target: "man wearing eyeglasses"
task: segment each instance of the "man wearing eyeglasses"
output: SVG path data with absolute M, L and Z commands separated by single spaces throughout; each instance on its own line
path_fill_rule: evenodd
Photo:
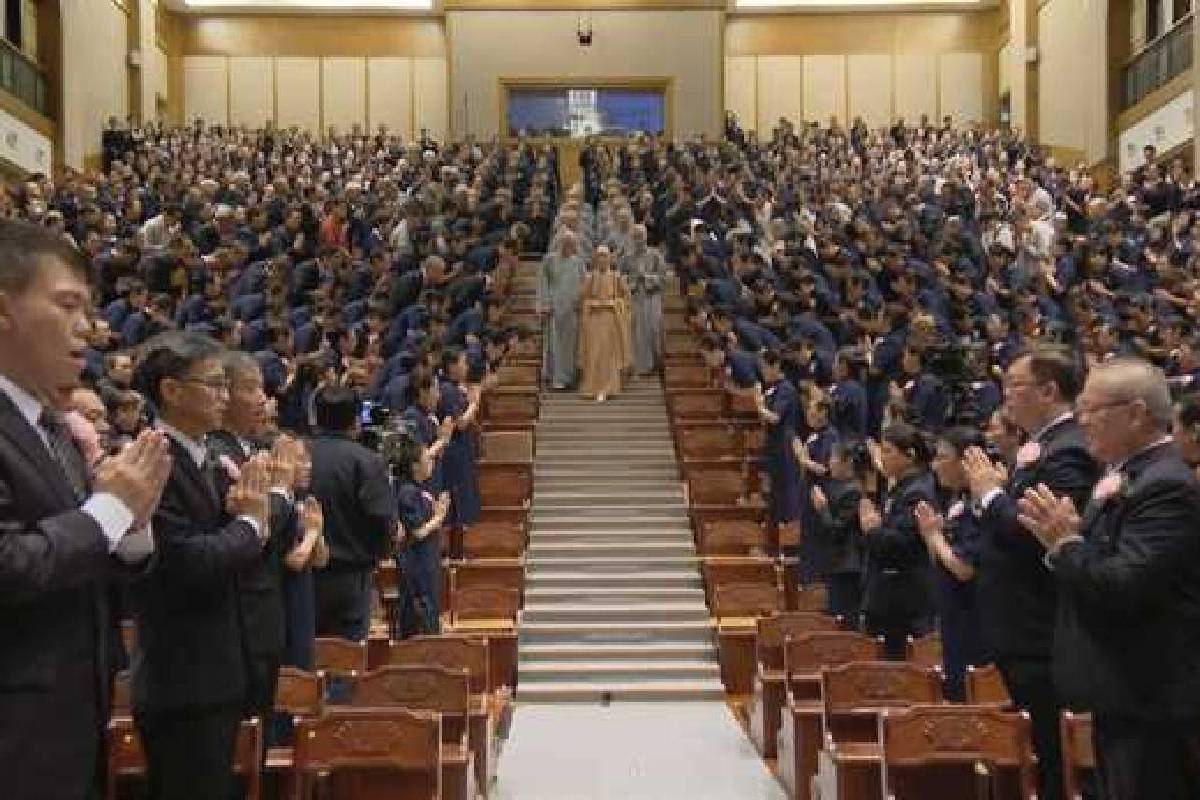
M 1039 760 L 1039 797 L 1062 798 L 1059 714 L 1062 706 L 1054 685 L 1051 664 L 1058 593 L 1053 578 L 1043 563 L 1044 548 L 1020 526 L 1016 503 L 1027 488 L 1045 483 L 1055 492 L 1083 502 L 1098 477 L 1099 468 L 1087 449 L 1083 434 L 1072 413 L 1072 404 L 1082 385 L 1082 368 L 1075 354 L 1065 346 L 1045 344 L 1016 355 L 1004 377 L 1005 404 L 1012 421 L 1028 436 L 1018 452 L 1008 480 L 978 447 L 964 453 L 973 499 L 982 524 L 983 544 L 978 590 L 984 636 L 991 648 L 1012 699 L 1017 707 L 1030 713 L 1034 744 Z
M 134 589 L 139 651 L 134 658 L 133 711 L 147 757 L 148 797 L 157 800 L 188 798 L 222 798 L 231 796 L 234 745 L 248 690 L 248 649 L 238 617 L 239 573 L 256 562 L 269 533 L 269 477 L 264 460 L 246 464 L 222 505 L 217 472 L 225 467 L 210 457 L 203 439 L 221 425 L 228 398 L 228 386 L 217 342 L 195 333 L 167 333 L 151 341 L 137 370 L 136 383 L 160 411 L 156 427 L 170 439 L 171 470 L 152 524 L 159 558 L 152 573 Z
M 1171 438 L 1172 408 L 1168 385 L 1162 371 L 1141 359 L 1121 357 L 1094 368 L 1077 402 L 1077 414 L 1091 452 L 1108 470 L 1086 503 L 1076 502 L 1041 484 L 1028 490 L 1019 504 L 1022 524 L 1043 547 L 1059 592 L 1059 613 L 1055 633 L 1054 672 L 1061 695 L 1071 706 L 1092 712 L 1100 800 L 1187 800 L 1200 796 L 1200 528 L 1200 486 Z

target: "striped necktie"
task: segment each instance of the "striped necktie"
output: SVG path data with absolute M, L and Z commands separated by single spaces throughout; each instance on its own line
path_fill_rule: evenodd
M 68 425 L 62 415 L 47 406 L 43 411 L 39 419 L 39 425 L 43 431 L 52 456 L 62 469 L 71 487 L 77 502 L 81 502 L 87 497 L 87 469 L 83 457 L 76 446 Z

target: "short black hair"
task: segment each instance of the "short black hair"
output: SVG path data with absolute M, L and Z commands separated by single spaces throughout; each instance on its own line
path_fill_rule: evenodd
M 944 442 L 950 446 L 959 457 L 970 447 L 985 448 L 986 441 L 981 431 L 975 428 L 964 426 L 956 426 L 948 429 L 939 434 L 937 438 L 939 442 Z
M 914 426 L 905 422 L 895 422 L 882 429 L 881 441 L 889 443 L 906 454 L 912 459 L 924 467 L 928 466 L 932 459 L 932 450 L 924 433 Z
M 157 335 L 145 344 L 142 358 L 136 368 L 133 383 L 134 387 L 149 398 L 155 406 L 162 408 L 161 381 L 168 378 L 181 379 L 199 362 L 220 356 L 223 348 L 216 341 L 200 333 L 172 331 Z
M 329 431 L 344 432 L 352 429 L 357 421 L 359 398 L 357 392 L 350 387 L 330 386 L 322 389 L 317 393 L 314 401 L 316 421 L 319 428 Z
M 86 283 L 90 282 L 90 273 L 88 265 L 81 253 L 60 235 L 41 225 L 15 220 L 0 220 L 0 291 L 21 294 L 28 288 L 36 272 L 50 259 L 57 260 Z
M 1039 384 L 1054 384 L 1064 402 L 1073 402 L 1082 390 L 1085 377 L 1083 365 L 1077 352 L 1069 346 L 1044 342 L 1040 342 L 1020 351 L 1013 361 L 1028 357 L 1030 361 L 1030 373 Z

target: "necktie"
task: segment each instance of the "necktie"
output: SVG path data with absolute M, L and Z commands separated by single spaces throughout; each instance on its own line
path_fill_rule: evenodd
M 39 425 L 43 429 L 52 456 L 62 469 L 78 503 L 87 497 L 87 471 L 83 458 L 75 444 L 69 428 L 63 417 L 55 410 L 46 407 L 39 418 Z
M 219 503 L 222 498 L 220 490 L 219 473 L 220 468 L 219 455 L 211 448 L 206 450 L 206 456 L 201 468 L 206 483 L 212 495 Z

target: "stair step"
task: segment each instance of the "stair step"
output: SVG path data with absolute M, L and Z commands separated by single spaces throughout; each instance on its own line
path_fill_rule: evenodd
M 652 624 L 685 621 L 705 622 L 709 620 L 709 612 L 703 603 L 657 603 L 610 605 L 574 603 L 569 604 L 533 602 L 527 602 L 522 613 L 522 623 L 611 623 L 615 624 L 634 623 Z
M 646 661 L 655 660 L 679 660 L 704 661 L 716 659 L 716 652 L 711 643 L 698 644 L 678 642 L 647 643 L 531 643 L 522 645 L 520 652 L 521 663 L 535 663 L 545 660 L 557 662 L 584 661 L 593 663 L 610 659 L 618 661 L 634 659 Z
M 690 602 L 703 604 L 705 600 L 703 589 L 698 587 L 669 587 L 644 586 L 640 587 L 571 587 L 527 588 L 524 593 L 527 605 L 544 605 L 552 603 L 564 603 L 629 604 Z
M 605 642 L 610 643 L 683 641 L 690 642 L 712 642 L 713 629 L 711 622 L 707 619 L 657 622 L 557 622 L 520 621 L 519 642 Z
M 632 488 L 619 489 L 615 487 L 603 487 L 596 489 L 566 489 L 547 487 L 536 493 L 538 507 L 547 507 L 560 504 L 566 507 L 585 505 L 596 507 L 618 507 L 631 501 L 635 504 L 652 503 L 673 503 L 677 507 L 682 506 L 684 499 L 683 487 L 678 483 L 672 482 L 656 488 L 650 488 L 639 485 L 636 489 Z M 535 483 L 535 491 L 540 487 Z
M 652 586 L 658 588 L 703 588 L 703 579 L 697 568 L 690 567 L 686 569 L 660 569 L 632 572 L 621 572 L 603 571 L 589 572 L 573 569 L 552 570 L 539 572 L 528 570 L 525 585 L 527 590 L 542 588 L 614 589 L 624 587 L 639 587 Z
M 692 661 L 647 661 L 635 660 L 590 662 L 581 660 L 561 662 L 551 661 L 519 662 L 519 684 L 523 686 L 530 682 L 545 682 L 549 681 L 570 682 L 582 681 L 595 682 L 640 682 L 648 679 L 657 680 L 667 679 L 690 680 L 720 679 L 720 670 L 718 662 Z
M 723 699 L 724 691 L 721 682 L 717 680 L 685 681 L 668 679 L 661 681 L 644 681 L 629 683 L 602 683 L 582 682 L 542 683 L 521 684 L 517 693 L 517 700 L 522 703 L 561 702 L 599 703 L 608 702 L 665 702 L 710 701 Z
M 691 544 L 695 541 L 690 530 L 685 528 L 648 531 L 644 530 L 616 531 L 606 531 L 600 532 L 588 530 L 562 529 L 549 529 L 539 528 L 532 537 L 533 544 L 552 544 L 569 543 L 588 544 L 592 543 L 617 545 L 622 544 L 656 543 L 665 544 Z
M 664 569 L 698 569 L 699 558 L 694 556 L 629 557 L 613 556 L 609 557 L 568 558 L 552 557 L 528 558 L 527 571 L 540 573 L 555 572 L 652 572 Z
M 535 497 L 541 497 L 546 494 L 577 493 L 581 494 L 592 493 L 599 495 L 619 492 L 630 483 L 628 478 L 602 477 L 552 477 L 535 477 L 534 488 Z M 682 492 L 681 483 L 676 479 L 657 479 L 641 478 L 636 481 L 638 488 L 648 492 L 665 493 Z
M 644 513 L 637 516 L 600 516 L 549 514 L 540 514 L 534 513 L 535 532 L 539 525 L 557 529 L 621 530 L 679 528 L 687 527 L 687 518 L 683 512 L 659 515 Z
M 643 541 L 611 542 L 596 541 L 592 542 L 566 541 L 548 542 L 535 538 L 531 543 L 527 551 L 528 560 L 539 562 L 545 558 L 556 559 L 588 559 L 618 556 L 632 558 L 650 557 L 654 558 L 672 556 L 683 557 L 696 556 L 695 545 L 687 540 L 680 542 L 647 542 Z

